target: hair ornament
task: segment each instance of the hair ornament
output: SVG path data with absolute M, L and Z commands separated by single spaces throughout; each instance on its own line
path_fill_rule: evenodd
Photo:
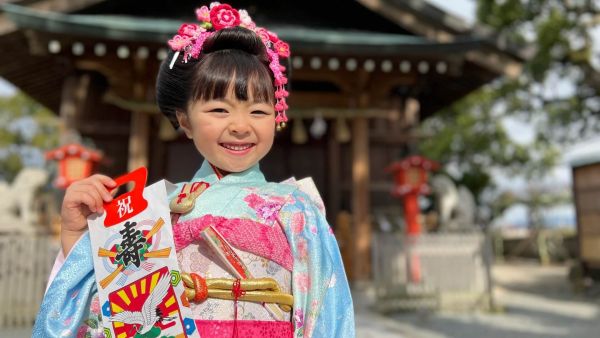
M 255 32 L 260 38 L 264 45 L 267 52 L 269 63 L 269 68 L 273 74 L 275 87 L 275 106 L 277 130 L 284 128 L 288 119 L 285 112 L 288 108 L 286 100 L 289 94 L 285 87 L 288 81 L 284 73 L 286 68 L 280 64 L 279 59 L 290 57 L 290 49 L 287 43 L 279 39 L 276 34 L 262 27 L 257 27 L 246 10 L 236 10 L 228 4 L 222 4 L 218 2 L 212 2 L 209 7 L 205 6 L 196 9 L 195 13 L 199 24 L 193 23 L 185 23 L 181 25 L 176 35 L 167 42 L 175 53 L 168 68 L 172 69 L 179 56 L 183 55 L 182 62 L 187 62 L 191 58 L 196 59 L 200 56 L 204 42 L 217 31 L 227 28 L 240 26 Z

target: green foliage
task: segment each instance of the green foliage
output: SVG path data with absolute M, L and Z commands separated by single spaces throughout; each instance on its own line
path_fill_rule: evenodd
M 504 99 L 512 101 L 504 113 L 525 115 L 535 124 L 539 141 L 547 143 L 552 141 L 565 142 L 573 142 L 592 135 L 600 131 L 600 101 L 599 94 L 600 76 L 592 64 L 593 41 L 591 35 L 591 29 L 595 27 L 600 16 L 599 4 L 595 1 L 587 0 L 574 0 L 570 1 L 558 0 L 478 0 L 478 10 L 477 15 L 480 22 L 496 29 L 499 40 L 505 41 L 507 45 L 526 52 L 529 56 L 523 73 Z M 559 81 L 569 82 L 572 88 L 561 87 Z
M 18 93 L 9 97 L 0 97 L 0 180 L 12 181 L 16 175 L 26 164 L 26 154 L 34 150 L 46 151 L 58 146 L 58 120 L 54 114 L 22 93 Z
M 560 155 L 559 147 L 590 137 L 600 131 L 600 75 L 593 67 L 593 41 L 590 33 L 600 20 L 600 10 L 598 2 L 590 0 L 477 0 L 477 18 L 480 24 L 493 28 L 496 40 L 525 56 L 523 73 L 516 79 L 502 78 L 471 94 L 423 123 L 422 129 L 426 135 L 436 135 L 423 141 L 419 149 L 424 155 L 446 164 L 451 163 L 459 169 L 453 175 L 456 181 L 469 187 L 480 203 L 482 191 L 493 185 L 491 168 L 499 169 L 510 175 L 522 175 L 531 180 L 544 176 L 547 171 L 554 167 Z M 527 123 L 534 129 L 535 135 L 530 144 L 517 143 L 508 137 L 505 123 L 507 118 Z M 523 198 L 511 198 L 497 194 L 496 203 L 491 209 L 503 210 L 512 203 L 523 203 Z M 531 205 L 536 198 L 532 192 Z

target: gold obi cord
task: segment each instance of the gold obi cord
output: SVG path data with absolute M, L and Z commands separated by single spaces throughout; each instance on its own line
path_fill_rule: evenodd
M 207 298 L 212 298 L 228 300 L 235 300 L 234 287 L 237 279 L 217 278 L 210 278 L 206 279 L 194 273 L 182 273 L 182 279 L 184 283 L 185 290 L 185 294 L 189 301 L 200 303 Z M 259 303 L 276 303 L 284 312 L 291 312 L 293 305 L 293 297 L 292 295 L 281 292 L 277 281 L 271 278 L 251 278 L 239 280 L 239 286 L 243 293 L 236 298 L 241 301 L 247 301 Z

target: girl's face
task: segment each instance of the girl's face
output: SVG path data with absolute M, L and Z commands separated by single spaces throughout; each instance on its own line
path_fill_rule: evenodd
M 181 126 L 188 138 L 192 139 L 196 147 L 206 160 L 218 168 L 227 172 L 241 172 L 253 166 L 268 153 L 273 144 L 275 129 L 275 113 L 273 104 L 265 102 L 254 102 L 250 94 L 248 101 L 239 101 L 231 89 L 225 98 L 193 102 L 188 109 L 188 114 L 178 113 L 177 117 Z

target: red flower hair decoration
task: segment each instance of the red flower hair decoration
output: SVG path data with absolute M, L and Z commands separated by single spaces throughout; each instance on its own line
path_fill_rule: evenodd
M 212 2 L 209 7 L 205 6 L 196 9 L 196 16 L 200 24 L 186 23 L 182 24 L 177 33 L 168 43 L 175 54 L 170 64 L 170 68 L 172 69 L 179 55 L 183 54 L 183 62 L 187 62 L 189 58 L 198 58 L 202 51 L 202 47 L 206 39 L 217 31 L 227 28 L 240 26 L 253 31 L 259 36 L 265 45 L 269 61 L 269 67 L 274 76 L 275 92 L 275 99 L 276 123 L 279 131 L 288 120 L 286 113 L 288 106 L 285 101 L 289 94 L 285 87 L 288 81 L 284 74 L 285 68 L 279 62 L 279 58 L 288 58 L 290 54 L 289 45 L 278 38 L 276 34 L 256 25 L 245 10 L 236 10 L 228 4 L 222 4 L 218 2 Z

